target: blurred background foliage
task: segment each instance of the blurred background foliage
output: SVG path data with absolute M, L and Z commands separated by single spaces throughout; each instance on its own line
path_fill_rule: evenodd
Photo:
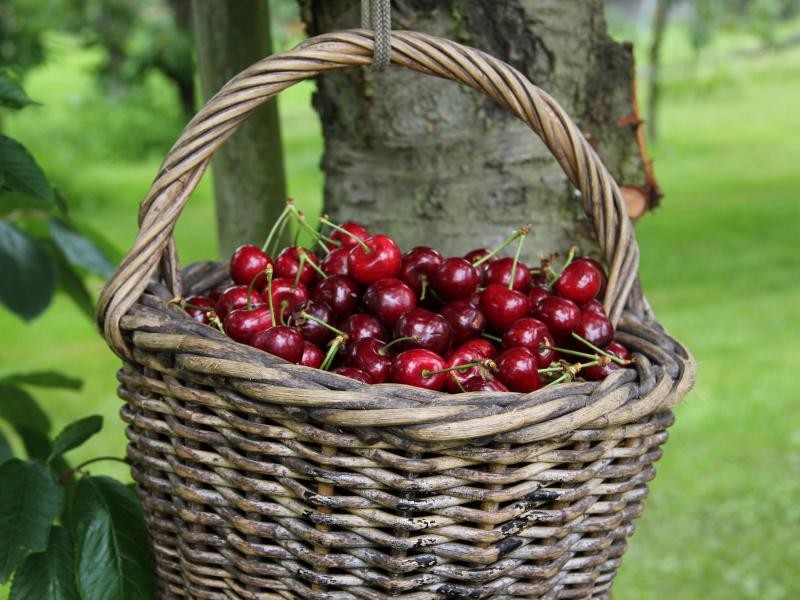
M 659 138 L 651 147 L 665 196 L 662 208 L 637 224 L 644 288 L 661 321 L 697 354 L 700 372 L 697 388 L 681 408 L 650 499 L 616 586 L 616 598 L 657 599 L 682 598 L 791 600 L 800 596 L 798 531 L 800 527 L 800 419 L 796 405 L 797 333 L 800 329 L 797 236 L 800 231 L 800 146 L 794 137 L 800 123 L 800 0 L 607 0 L 607 16 L 613 36 L 634 43 L 644 107 L 657 77 Z M 74 220 L 113 262 L 129 247 L 136 232 L 136 209 L 163 157 L 198 104 L 194 52 L 187 14 L 188 0 L 6 0 L 0 4 L 0 67 L 38 103 L 18 112 L 0 111 L 0 132 L 20 141 L 33 155 Z M 119 364 L 76 304 L 59 291 L 50 309 L 29 324 L 0 308 L 0 375 L 53 368 L 84 380 L 83 392 L 49 389 L 39 399 L 56 429 L 91 412 L 105 416 L 106 427 L 90 443 L 74 451 L 76 461 L 103 454 L 123 456 L 125 443 L 113 373 Z M 318 166 L 322 145 L 319 125 L 310 104 L 313 83 L 294 86 L 279 97 L 290 194 L 309 207 L 321 202 L 322 176 Z M 177 225 L 176 237 L 184 262 L 217 257 L 211 188 L 206 177 Z M 304 37 L 294 0 L 270 0 L 276 50 L 293 46 Z M 657 60 L 653 62 L 654 16 L 662 4 L 666 14 Z M 99 291 L 103 279 L 85 270 L 79 273 L 92 297 Z M 105 463 L 94 471 L 126 479 L 126 467 Z M 1 420 L 0 430 L 19 454 L 23 441 Z

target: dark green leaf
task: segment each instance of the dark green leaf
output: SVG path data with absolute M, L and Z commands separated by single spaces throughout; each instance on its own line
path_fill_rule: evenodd
M 73 507 L 75 525 L 77 578 L 80 595 L 85 600 L 110 600 L 149 599 L 154 597 L 154 591 L 148 542 L 143 514 L 136 496 L 121 483 L 111 478 L 85 476 L 78 482 Z
M 9 600 L 80 600 L 74 577 L 74 561 L 73 542 L 68 531 L 64 528 L 59 526 L 52 526 L 49 541 L 45 552 L 29 555 L 15 575 Z
M 0 417 L 6 420 L 10 425 L 16 429 L 23 427 L 46 435 L 50 431 L 51 423 L 49 418 L 32 396 L 21 388 L 3 383 L 0 387 Z
M 57 269 L 55 262 L 39 243 L 6 221 L 0 220 L 0 302 L 25 320 L 31 320 L 40 314 L 50 303 L 56 285 Z
M 13 452 L 11 448 L 10 444 L 5 436 L 1 430 L 0 433 L 0 465 L 14 457 L 13 456 Z
M 0 106 L 3 106 L 16 109 L 20 109 L 28 105 L 38 104 L 30 99 L 17 81 L 11 78 L 5 72 L 0 72 Z
M 37 431 L 28 428 L 24 426 L 20 426 L 15 429 L 23 442 L 28 458 L 34 460 L 46 460 L 50 455 L 52 448 L 51 441 L 47 435 Z
M 107 278 L 113 271 L 113 265 L 94 244 L 80 233 L 60 219 L 52 218 L 49 221 L 52 237 L 56 244 L 71 264 Z
M 102 427 L 103 420 L 101 416 L 94 415 L 74 422 L 66 426 L 58 435 L 52 443 L 52 447 L 48 461 L 73 449 L 81 445 L 93 435 L 99 431 Z
M 102 233 L 86 222 L 75 216 L 71 216 L 70 221 L 73 227 L 94 244 L 113 264 L 117 264 L 122 260 L 124 253 L 117 247 Z
M 22 144 L 0 133 L 0 176 L 3 180 L 3 188 L 17 191 L 38 200 L 39 206 L 43 204 L 48 207 L 56 205 L 53 190 L 45 175 L 33 157 Z
M 16 373 L 0 379 L 0 385 L 28 385 L 47 388 L 55 388 L 75 390 L 80 390 L 83 384 L 82 380 L 56 371 L 36 371 L 27 373 Z
M 63 491 L 58 485 L 48 467 L 40 462 L 25 462 L 18 459 L 13 459 L 0 466 L 0 548 L 0 583 L 5 583 L 13 571 L 17 569 L 29 553 L 43 551 L 46 547 L 52 521 L 61 509 L 63 498 Z
M 59 273 L 59 287 L 65 294 L 69 296 L 80 310 L 93 322 L 95 317 L 95 310 L 93 298 L 86 285 L 80 273 L 67 260 L 60 252 L 56 250 L 56 258 L 58 263 Z

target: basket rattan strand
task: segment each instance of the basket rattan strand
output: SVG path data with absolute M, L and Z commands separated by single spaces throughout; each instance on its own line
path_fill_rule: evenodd
M 205 290 L 226 280 L 225 266 L 207 263 L 180 270 L 172 236 L 173 226 L 214 152 L 253 110 L 286 87 L 331 69 L 369 65 L 373 52 L 372 33 L 362 29 L 315 37 L 294 50 L 262 60 L 232 80 L 194 117 L 170 152 L 140 209 L 140 231 L 133 247 L 103 291 L 97 313 L 106 341 L 125 363 L 118 376 L 129 441 L 128 453 L 151 535 L 161 596 L 208 598 L 606 598 L 642 504 L 673 418 L 672 411 L 694 382 L 694 364 L 688 352 L 657 324 L 638 284 L 638 251 L 617 185 L 583 137 L 555 101 L 506 64 L 479 51 L 421 33 L 393 32 L 392 65 L 456 81 L 481 91 L 524 121 L 542 138 L 577 189 L 595 230 L 610 274 L 605 303 L 618 329 L 618 339 L 636 354 L 636 368 L 620 370 L 601 383 L 568 383 L 526 394 L 475 393 L 448 395 L 395 385 L 367 386 L 329 373 L 293 365 L 229 339 L 213 329 L 193 322 L 170 299 Z

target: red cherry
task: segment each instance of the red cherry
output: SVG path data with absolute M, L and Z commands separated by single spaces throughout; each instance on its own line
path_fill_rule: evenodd
M 292 246 L 284 249 L 276 258 L 274 264 L 274 272 L 277 278 L 284 278 L 289 279 L 293 282 L 296 280 L 300 263 L 300 252 L 304 253 L 306 257 L 306 261 L 303 265 L 299 281 L 306 286 L 313 284 L 317 277 L 317 272 L 306 262 L 310 260 L 315 264 L 319 263 L 318 259 L 313 253 L 298 246 Z
M 246 308 L 241 308 L 231 311 L 223 321 L 225 332 L 229 337 L 238 342 L 248 344 L 256 334 L 273 326 L 271 314 L 268 306 L 262 304 L 254 307 L 251 311 Z
M 359 369 L 350 367 L 338 367 L 330 372 L 337 374 L 353 379 L 362 383 L 369 384 L 371 383 L 371 381 L 368 374 L 364 372 Z
M 612 361 L 611 360 L 607 365 L 603 366 L 597 365 L 583 369 L 580 374 L 585 378 L 591 380 L 599 381 L 604 379 L 613 372 L 623 367 Z M 609 344 L 604 350 L 608 353 L 624 360 L 630 360 L 631 356 L 630 352 L 618 342 L 614 341 Z
M 480 366 L 475 366 L 467 367 L 462 370 L 454 369 L 456 367 L 484 360 L 488 357 L 469 344 L 465 344 L 452 352 L 447 359 L 445 368 L 453 369 L 446 373 L 447 379 L 447 389 L 452 393 L 457 393 L 461 391 L 462 384 L 471 378 L 478 377 L 482 379 L 488 375 L 485 368 Z
M 577 328 L 580 323 L 581 315 L 580 310 L 574 303 L 567 299 L 554 296 L 548 296 L 541 301 L 539 310 L 537 316 L 548 328 L 556 342 L 560 344 L 571 339 L 571 333 Z
M 332 326 L 335 320 L 333 311 L 329 305 L 322 301 L 308 300 L 298 305 L 292 314 L 290 322 L 296 326 L 303 338 L 317 345 L 322 346 L 336 334 L 333 331 L 317 321 L 322 321 Z M 304 316 L 305 312 L 315 319 L 309 319 Z
M 602 348 L 612 342 L 614 337 L 614 330 L 610 321 L 606 316 L 591 312 L 582 312 L 581 320 L 575 331 L 575 333 L 594 345 Z M 591 352 L 591 350 L 583 343 L 573 338 L 571 346 L 585 352 Z
M 272 301 L 277 322 L 284 322 L 297 306 L 309 299 L 309 294 L 307 289 L 301 282 L 295 287 L 293 279 L 283 278 L 273 279 L 271 286 L 272 294 Z M 269 300 L 266 289 L 264 293 L 264 302 L 268 304 Z
M 484 258 L 486 255 L 491 254 L 492 250 L 485 248 L 481 248 L 470 251 L 462 257 L 471 264 L 472 264 Z M 492 258 L 477 267 L 475 267 L 478 271 L 480 279 L 480 285 L 484 287 L 487 283 L 487 270 L 490 264 L 498 259 Z
M 281 358 L 291 363 L 297 363 L 302 359 L 304 348 L 304 341 L 302 335 L 294 329 L 283 326 L 275 326 L 254 335 L 251 341 L 251 345 L 257 348 L 270 353 Z
M 531 286 L 535 288 L 538 287 L 547 290 L 549 293 L 550 289 L 549 281 L 543 273 L 536 273 L 531 275 Z
M 478 376 L 466 380 L 462 385 L 465 392 L 509 392 L 508 388 L 496 378 L 488 379 Z
M 474 292 L 468 297 L 466 299 L 469 303 L 476 307 L 479 307 L 481 294 L 478 290 Z
M 320 267 L 328 276 L 339 275 L 349 275 L 348 258 L 351 247 L 343 247 L 334 249 L 321 260 Z
M 309 367 L 316 368 L 320 368 L 324 361 L 325 355 L 321 349 L 316 345 L 306 340 L 303 345 L 303 352 L 300 360 L 298 364 Z
M 215 305 L 215 311 L 219 318 L 224 321 L 228 314 L 234 310 L 247 307 L 248 291 L 247 285 L 235 285 L 227 288 L 220 296 Z M 259 295 L 254 292 L 251 299 L 253 304 L 257 304 L 261 303 L 261 299 Z
M 219 298 L 225 290 L 232 286 L 229 284 L 221 284 L 211 289 L 208 293 L 208 297 L 215 303 L 217 302 Z
M 349 248 L 358 244 L 358 241 L 352 236 L 355 236 L 359 240 L 364 241 L 370 237 L 370 232 L 363 226 L 354 222 L 347 222 L 340 226 L 343 229 L 350 233 L 352 235 L 349 235 L 339 230 L 334 229 L 329 238 L 337 242 L 340 242 L 342 248 Z
M 479 272 L 466 259 L 456 257 L 446 259 L 439 267 L 433 277 L 433 288 L 439 296 L 446 300 L 450 300 L 469 297 L 472 293 L 476 291 L 480 282 Z
M 514 265 L 513 258 L 502 258 L 490 263 L 487 269 L 487 284 L 498 284 L 508 287 L 511 277 L 512 269 Z M 531 285 L 531 276 L 528 265 L 518 260 L 514 274 L 514 282 L 513 289 L 525 293 L 528 291 Z
M 458 346 L 470 339 L 478 337 L 484 332 L 486 325 L 486 318 L 477 306 L 472 304 L 466 299 L 453 300 L 441 310 L 441 314 L 449 323 L 451 327 L 453 335 L 453 343 Z
M 518 347 L 506 350 L 495 359 L 497 367 L 497 373 L 496 377 L 512 391 L 524 393 L 531 392 L 541 387 L 541 383 L 537 368 L 537 360 L 533 353 L 526 348 Z
M 371 338 L 382 340 L 387 338 L 385 329 L 379 320 L 374 316 L 363 313 L 357 313 L 350 316 L 341 324 L 340 329 L 346 334 L 348 345 L 353 344 L 362 339 Z
M 207 325 L 210 324 L 210 313 L 214 311 L 215 304 L 210 297 L 197 295 L 195 296 L 190 296 L 185 299 L 186 305 L 185 310 L 194 320 Z
M 385 343 L 374 338 L 366 338 L 348 346 L 346 353 L 346 360 L 347 366 L 359 369 L 368 375 L 372 384 L 384 383 L 388 381 L 390 375 L 392 363 L 392 357 L 389 353 L 384 351 Z
M 314 292 L 314 299 L 326 302 L 332 309 L 338 320 L 342 319 L 349 315 L 357 308 L 359 301 L 359 287 L 353 280 L 346 276 L 340 275 L 335 275 L 326 278 L 319 282 Z
M 350 276 L 358 282 L 365 285 L 369 285 L 381 279 L 398 277 L 401 267 L 401 256 L 400 249 L 394 241 L 387 236 L 379 234 L 368 238 L 363 242 L 366 248 L 358 244 L 350 248 L 348 259 L 348 267 Z
M 604 305 L 597 299 L 594 299 L 580 306 L 581 313 L 591 312 L 603 316 L 607 316 Z
M 487 339 L 483 338 L 475 338 L 477 339 L 470 340 L 461 345 L 460 348 L 470 348 L 484 358 L 493 358 L 498 354 L 498 350 L 494 344 Z
M 529 302 L 531 307 L 530 312 L 535 315 L 540 310 L 542 301 L 547 297 L 552 295 L 549 290 L 541 287 L 533 286 L 528 294 Z
M 524 318 L 513 323 L 503 336 L 503 344 L 504 348 L 524 347 L 531 351 L 537 358 L 537 364 L 542 368 L 549 366 L 556 358 L 556 351 L 542 347 L 544 346 L 554 346 L 554 340 L 545 324 L 534 318 Z
M 444 261 L 444 257 L 437 251 L 428 247 L 421 246 L 414 248 L 402 256 L 402 264 L 400 273 L 398 278 L 411 287 L 419 297 L 422 290 L 422 282 L 425 280 L 430 281 L 439 267 Z
M 504 286 L 496 284 L 491 284 L 481 293 L 480 308 L 487 320 L 488 324 L 497 330 L 503 331 L 509 327 L 516 321 L 526 315 L 529 310 L 529 302 L 527 296 L 515 290 L 511 290 Z
M 254 289 L 261 290 L 267 285 L 267 280 L 266 276 L 263 272 L 272 262 L 269 256 L 260 248 L 253 245 L 242 245 L 235 250 L 230 261 L 230 276 L 236 284 L 248 286 L 257 275 L 258 277 L 254 285 Z
M 416 296 L 410 287 L 398 279 L 387 278 L 378 280 L 368 287 L 363 298 L 364 303 L 371 312 L 387 327 L 393 327 L 401 315 L 416 307 Z
M 575 261 L 566 267 L 555 282 L 553 289 L 557 295 L 578 304 L 583 304 L 596 297 L 600 289 L 602 273 L 588 261 Z
M 573 262 L 586 261 L 593 266 L 598 270 L 601 275 L 601 285 L 597 295 L 598 298 L 603 298 L 605 292 L 607 281 L 607 274 L 604 266 L 597 260 L 591 257 L 587 256 L 583 256 L 575 259 Z
M 452 330 L 450 324 L 443 316 L 421 308 L 415 308 L 405 313 L 399 317 L 394 327 L 394 338 L 415 337 L 417 341 L 410 340 L 398 343 L 402 349 L 421 348 L 430 350 L 441 355 L 449 350 L 452 339 Z
M 445 362 L 442 357 L 428 350 L 422 349 L 412 349 L 401 353 L 393 360 L 391 372 L 391 381 L 400 384 L 404 384 L 437 391 L 441 391 L 447 383 L 446 373 L 428 373 L 426 377 L 423 372 L 427 371 L 431 372 L 445 369 Z

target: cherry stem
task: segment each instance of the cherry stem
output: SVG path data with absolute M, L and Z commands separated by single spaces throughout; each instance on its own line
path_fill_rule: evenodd
M 338 335 L 333 341 L 323 362 L 319 369 L 325 370 L 329 369 L 334 359 L 340 348 L 344 343 L 345 335 Z
M 593 344 L 576 333 L 572 331 L 572 336 L 579 341 L 585 344 L 599 354 L 607 358 L 621 366 L 625 366 L 633 364 L 633 360 L 622 359 L 614 355 L 609 353 Z
M 563 348 L 554 346 L 550 346 L 542 344 L 540 347 L 546 350 L 553 350 L 565 354 L 581 357 L 583 358 L 596 359 L 597 355 L 590 354 L 578 351 Z
M 548 284 L 548 288 L 552 288 L 555 282 L 560 276 L 567 267 L 573 262 L 575 255 L 578 250 L 578 246 L 574 245 L 570 247 L 565 263 L 557 273 L 553 272 L 552 269 L 548 269 L 552 277 Z
M 593 361 L 585 363 L 566 364 L 562 366 L 564 373 L 561 377 L 549 383 L 545 388 L 565 381 L 571 381 L 585 368 L 595 366 L 599 364 L 599 360 L 593 360 Z
M 127 460 L 112 456 L 101 456 L 86 461 L 60 474 L 57 480 L 60 485 L 66 485 L 75 473 L 94 463 L 104 461 L 110 461 L 119 462 L 128 465 Z
M 262 247 L 262 251 L 267 252 L 271 246 L 273 239 L 279 240 L 286 223 L 291 209 L 292 201 L 291 199 L 287 199 L 286 206 L 273 225 Z
M 299 258 L 297 272 L 293 284 L 293 288 L 296 289 L 300 283 L 301 278 L 304 265 L 309 261 L 306 254 L 298 249 L 298 254 Z
M 417 336 L 409 336 L 405 337 L 397 338 L 386 344 L 379 350 L 377 351 L 380 356 L 386 356 L 386 351 L 396 344 L 407 341 L 415 341 L 418 343 L 422 340 Z
M 483 337 L 491 341 L 497 342 L 498 343 L 502 343 L 502 338 L 492 335 L 488 333 L 483 333 L 482 336 Z
M 477 260 L 472 263 L 472 267 L 478 267 L 492 258 L 522 236 L 526 236 L 530 232 L 532 225 L 526 225 L 517 231 L 499 246 L 486 255 Z
M 554 373 L 558 372 L 562 372 L 564 371 L 564 367 L 559 365 L 559 366 L 554 367 L 550 367 L 542 369 L 538 369 L 538 372 L 542 374 Z
M 320 275 L 323 279 L 329 277 L 308 255 L 304 248 L 297 251 L 303 255 L 308 257 L 306 263 Z
M 273 272 L 272 265 L 269 265 L 266 270 L 267 270 L 267 290 L 269 306 L 270 313 L 270 317 L 273 324 L 275 324 L 275 319 L 274 304 L 272 290 L 272 278 Z
M 419 301 L 425 300 L 428 287 L 428 281 L 426 276 L 422 276 L 420 279 L 421 283 L 421 291 Z
M 300 317 L 307 320 L 318 324 L 324 327 L 343 339 L 344 340 L 347 336 L 342 330 L 338 329 L 326 322 L 312 315 L 305 311 L 300 313 Z
M 219 331 L 224 333 L 224 327 L 221 321 L 218 316 L 215 313 L 214 315 L 209 317 L 210 322 L 217 328 L 219 329 Z
M 528 226 L 528 230 L 521 234 L 519 238 L 519 241 L 515 255 L 513 259 L 508 289 L 513 290 L 514 288 L 515 276 L 522 248 L 524 244 L 531 226 Z
M 425 379 L 433 375 L 454 372 L 463 372 L 471 368 L 483 366 L 493 371 L 496 367 L 495 363 L 489 359 L 483 359 L 479 361 L 470 362 L 439 370 L 431 371 L 427 369 L 424 369 L 420 372 Z
M 326 253 L 330 253 L 330 249 L 325 244 L 322 240 L 324 240 L 332 244 L 339 245 L 339 243 L 329 238 L 309 225 L 304 213 L 292 205 L 291 208 L 291 212 L 293 213 L 298 224 L 313 236 L 315 243 L 319 244 Z
M 196 310 L 199 310 L 203 312 L 212 312 L 215 310 L 214 307 L 203 307 L 192 304 L 188 302 L 184 301 L 182 305 L 184 309 L 189 308 Z
M 267 275 L 268 283 L 271 279 L 273 267 L 270 263 L 264 270 L 256 274 L 251 280 L 248 286 L 247 293 L 247 311 L 252 310 L 252 296 L 254 285 L 257 280 L 261 275 L 265 274 Z
M 334 223 L 327 218 L 327 215 L 323 215 L 320 219 L 320 223 L 324 224 L 348 236 L 357 242 L 362 248 L 366 252 L 370 252 L 369 248 L 364 241 L 354 234 L 348 231 L 342 227 Z

